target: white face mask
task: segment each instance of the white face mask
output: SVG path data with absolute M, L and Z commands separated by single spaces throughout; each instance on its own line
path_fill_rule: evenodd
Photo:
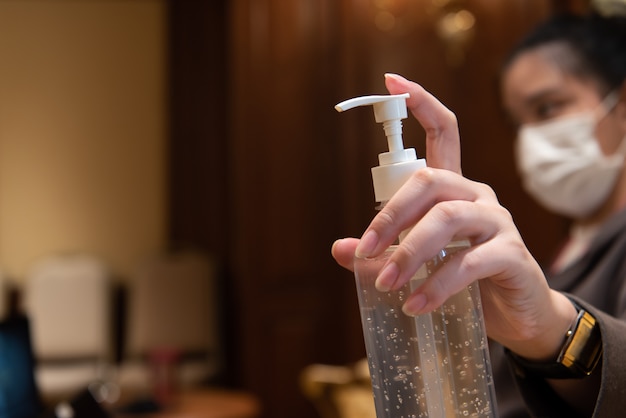
M 518 168 L 522 176 L 525 189 L 546 208 L 560 214 L 579 219 L 589 216 L 605 202 L 613 189 L 624 162 L 624 147 L 626 141 L 622 140 L 620 147 L 613 155 L 605 156 L 602 152 L 594 134 L 597 123 L 617 103 L 617 96 L 609 95 L 602 105 L 603 111 L 599 116 L 595 110 L 558 118 L 540 124 L 526 125 L 520 128 L 516 145 L 516 155 Z

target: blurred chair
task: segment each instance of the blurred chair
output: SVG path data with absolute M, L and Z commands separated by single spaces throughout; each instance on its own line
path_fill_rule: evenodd
M 172 378 L 177 386 L 184 387 L 196 386 L 208 381 L 218 373 L 221 362 L 217 322 L 218 310 L 216 287 L 216 269 L 211 259 L 205 255 L 193 252 L 180 252 L 167 254 L 152 258 L 140 264 L 128 287 L 127 306 L 127 324 L 124 359 L 120 369 L 119 382 L 122 389 L 138 392 L 154 391 L 155 363 L 169 363 L 174 373 Z
M 85 255 L 59 255 L 43 259 L 33 265 L 27 273 L 24 290 L 24 305 L 31 322 L 31 332 L 36 363 L 36 381 L 44 399 L 53 400 L 71 397 L 94 381 L 109 380 L 112 363 L 112 280 L 108 270 L 103 263 L 95 258 Z
M 366 358 L 356 363 L 343 366 L 339 366 L 320 364 L 313 364 L 305 368 L 300 375 L 300 385 L 302 392 L 314 405 L 322 418 L 376 418 L 375 410 L 369 371 Z

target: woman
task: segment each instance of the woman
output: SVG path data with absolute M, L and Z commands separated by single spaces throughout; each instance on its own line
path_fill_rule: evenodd
M 518 161 L 526 188 L 545 205 L 574 219 L 572 237 L 549 271 L 545 274 L 525 246 L 507 210 L 501 206 L 491 188 L 461 177 L 459 138 L 455 116 L 419 86 L 395 75 L 386 75 L 386 85 L 391 94 L 410 92 L 408 107 L 426 131 L 428 169 L 417 172 L 371 222 L 361 239 L 338 239 L 331 252 L 340 265 L 351 269 L 353 255 L 377 256 L 405 229 L 415 225 L 378 276 L 376 286 L 380 291 L 394 290 L 407 282 L 416 269 L 454 237 L 469 237 L 473 246 L 450 261 L 410 296 L 403 309 L 413 315 L 430 311 L 471 282 L 479 279 L 489 337 L 506 348 L 492 347 L 498 401 L 502 417 L 527 416 L 526 407 L 539 417 L 623 416 L 626 405 L 626 233 L 626 172 L 624 165 L 626 126 L 626 38 L 624 24 L 617 19 L 567 17 L 557 17 L 539 28 L 513 52 L 502 74 L 503 102 L 514 120 L 520 126 L 517 150 Z M 521 392 L 512 389 L 514 377 Z
M 504 69 L 502 78 L 503 102 L 513 121 L 520 126 L 516 154 L 524 185 L 530 194 L 549 209 L 574 219 L 570 237 L 548 270 L 550 287 L 571 293 L 616 317 L 624 317 L 624 301 L 620 301 L 620 291 L 626 278 L 626 247 L 621 242 L 624 238 L 623 227 L 626 215 L 618 216 L 626 206 L 626 186 L 623 167 L 625 147 L 624 82 L 626 75 L 626 23 L 621 18 L 604 18 L 595 15 L 590 17 L 561 16 L 552 19 L 539 27 L 513 51 Z M 501 393 L 503 409 L 511 404 L 510 398 Z

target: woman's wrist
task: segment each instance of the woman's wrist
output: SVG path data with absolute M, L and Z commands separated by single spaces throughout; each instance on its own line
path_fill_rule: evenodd
M 555 291 L 551 291 L 549 309 L 543 315 L 541 322 L 542 328 L 535 331 L 528 339 L 513 341 L 504 345 L 511 351 L 517 355 L 533 362 L 547 362 L 555 360 L 559 354 L 566 339 L 567 333 L 571 326 L 576 320 L 579 312 L 570 299 L 562 293 Z

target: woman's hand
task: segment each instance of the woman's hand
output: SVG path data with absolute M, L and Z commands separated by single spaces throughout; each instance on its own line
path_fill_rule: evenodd
M 566 331 L 576 315 L 576 310 L 565 296 L 550 289 L 540 268 L 525 246 L 507 210 L 500 205 L 493 190 L 484 184 L 471 181 L 461 176 L 459 134 L 455 115 L 418 85 L 395 75 L 386 75 L 386 85 L 391 94 L 409 92 L 411 97 L 407 101 L 408 108 L 427 132 L 427 160 L 430 167 L 417 171 L 375 217 L 360 240 L 346 239 L 335 242 L 332 253 L 339 264 L 351 270 L 355 253 L 360 257 L 376 257 L 392 244 L 401 231 L 411 229 L 395 252 L 390 257 L 377 278 L 376 287 L 381 291 L 393 291 L 406 284 L 422 264 L 433 257 L 454 238 L 467 238 L 472 243 L 470 248 L 456 254 L 407 299 L 404 308 L 406 313 L 415 315 L 431 311 L 439 306 L 451 296 L 473 282 L 482 280 L 480 286 L 487 330 L 490 337 L 529 359 L 545 360 L 556 355 Z

